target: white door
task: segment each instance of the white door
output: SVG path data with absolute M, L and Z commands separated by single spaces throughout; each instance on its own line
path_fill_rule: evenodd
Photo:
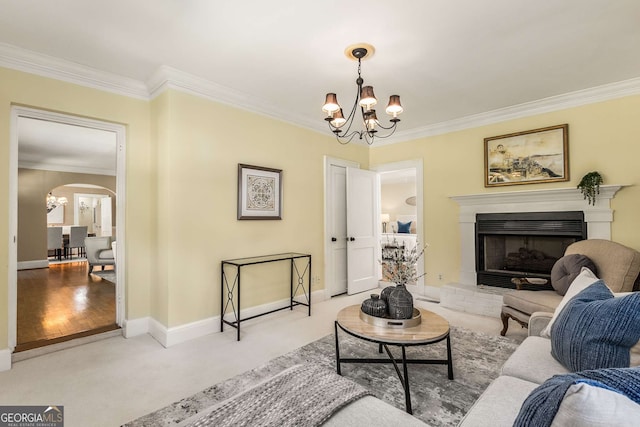
M 327 228 L 330 241 L 327 243 L 329 247 L 328 254 L 329 275 L 328 280 L 329 295 L 332 296 L 347 293 L 347 246 L 346 181 L 346 167 L 340 165 L 330 164 L 328 170 L 327 201 L 329 214 L 327 218 Z
M 347 244 L 347 291 L 349 295 L 378 287 L 378 273 L 379 269 L 378 258 L 379 188 L 379 179 L 377 173 L 361 169 L 347 168 L 346 190 Z

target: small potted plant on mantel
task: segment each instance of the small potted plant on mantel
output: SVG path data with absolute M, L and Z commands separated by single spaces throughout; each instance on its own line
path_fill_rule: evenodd
M 600 185 L 603 184 L 603 179 L 599 172 L 595 171 L 592 171 L 583 176 L 580 182 L 576 187 L 580 190 L 584 197 L 584 199 L 587 199 L 589 204 L 595 205 L 596 201 L 596 195 L 599 194 Z

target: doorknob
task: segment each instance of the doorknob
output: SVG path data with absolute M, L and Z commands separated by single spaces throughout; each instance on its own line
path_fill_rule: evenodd
M 333 237 L 331 239 L 332 242 L 336 242 L 337 240 L 337 238 Z
M 349 237 L 348 240 L 351 241 L 355 241 L 355 238 L 353 237 Z

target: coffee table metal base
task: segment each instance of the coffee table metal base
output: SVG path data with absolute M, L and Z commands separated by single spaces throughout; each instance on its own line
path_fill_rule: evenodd
M 448 366 L 448 380 L 454 380 L 451 347 L 450 332 L 440 339 L 428 343 L 408 344 L 391 343 L 364 337 L 354 334 L 344 328 L 336 320 L 334 323 L 337 372 L 341 376 L 341 363 L 350 363 L 393 364 L 396 372 L 404 390 L 406 413 L 413 414 L 412 410 L 408 372 L 408 364 L 440 364 Z M 386 352 L 388 358 L 344 358 L 340 356 L 338 330 L 338 328 L 350 335 L 354 337 L 375 343 L 379 345 L 379 353 Z M 447 346 L 447 359 L 408 359 L 406 355 L 406 347 L 434 344 L 446 339 Z M 390 346 L 401 347 L 402 358 L 395 358 L 388 347 Z M 399 362 L 402 366 L 402 373 L 400 369 Z

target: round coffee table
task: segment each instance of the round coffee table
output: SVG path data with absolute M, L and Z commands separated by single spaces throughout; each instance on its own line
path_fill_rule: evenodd
M 448 378 L 453 381 L 453 370 L 451 350 L 450 329 L 448 321 L 439 315 L 424 309 L 419 309 L 422 319 L 419 325 L 407 328 L 392 328 L 379 326 L 363 321 L 360 317 L 360 305 L 354 305 L 343 308 L 338 314 L 335 323 L 335 329 L 337 373 L 341 375 L 341 363 L 392 363 L 405 391 L 406 412 L 412 413 L 407 364 L 442 364 L 448 366 Z M 345 358 L 340 356 L 338 329 L 357 338 L 379 344 L 379 352 L 386 351 L 388 358 Z M 406 347 L 427 345 L 446 340 L 447 346 L 447 359 L 407 359 L 406 354 Z M 402 359 L 394 358 L 388 346 L 396 346 L 401 348 L 402 354 Z M 397 364 L 402 362 L 402 372 Z

